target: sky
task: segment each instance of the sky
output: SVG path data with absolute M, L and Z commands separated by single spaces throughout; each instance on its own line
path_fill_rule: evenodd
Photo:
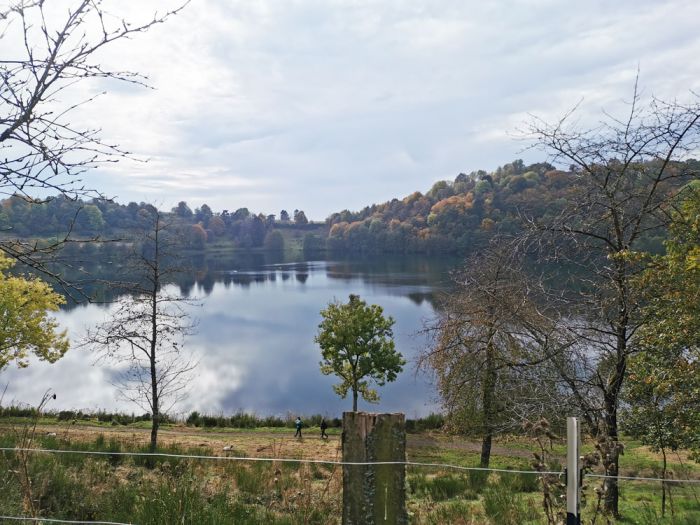
M 519 132 L 533 115 L 552 121 L 580 102 L 577 116 L 583 124 L 597 122 L 603 111 L 624 114 L 639 70 L 642 95 L 685 100 L 700 90 L 700 4 L 694 0 L 638 0 L 567 2 L 551 0 L 475 1 L 463 0 L 192 0 L 178 16 L 144 34 L 115 45 L 97 58 L 106 66 L 146 73 L 153 90 L 104 80 L 76 87 L 73 96 L 104 94 L 74 114 L 75 121 L 101 128 L 104 139 L 132 152 L 135 158 L 89 174 L 85 182 L 120 202 L 146 201 L 167 209 L 184 199 L 193 209 L 206 203 L 216 211 L 244 207 L 267 214 L 302 209 L 311 220 L 324 220 L 331 212 L 362 207 L 429 189 L 434 182 L 479 169 L 492 170 L 519 157 L 528 162 L 547 160 L 547 152 L 529 149 Z M 104 0 L 105 7 L 115 20 L 123 17 L 136 22 L 176 4 L 173 0 L 130 1 Z M 52 5 L 59 10 L 72 2 L 62 0 Z

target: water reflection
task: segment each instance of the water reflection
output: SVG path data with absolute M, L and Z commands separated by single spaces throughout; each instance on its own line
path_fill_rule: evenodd
M 192 314 L 199 319 L 198 333 L 188 338 L 187 347 L 198 355 L 200 362 L 187 399 L 177 407 L 183 412 L 194 410 L 229 413 L 239 410 L 253 411 L 260 414 L 283 414 L 287 412 L 337 414 L 350 406 L 350 400 L 339 400 L 332 390 L 333 378 L 322 375 L 319 370 L 320 351 L 313 342 L 320 318 L 319 310 L 332 300 L 346 301 L 349 294 L 357 294 L 370 303 L 380 304 L 396 321 L 395 330 L 396 346 L 410 362 L 396 382 L 379 389 L 383 400 L 376 406 L 361 404 L 361 409 L 405 412 L 410 415 L 424 414 L 435 408 L 431 390 L 422 374 L 415 375 L 411 361 L 426 342 L 416 335 L 425 320 L 433 316 L 435 293 L 446 286 L 448 269 L 456 263 L 452 260 L 405 257 L 395 259 L 322 261 L 290 260 L 258 253 L 242 256 L 197 257 L 189 260 L 192 269 L 172 283 L 185 297 L 197 297 L 202 306 L 192 307 Z M 108 366 L 92 366 L 93 357 L 80 350 L 72 350 L 64 359 L 53 365 L 35 362 L 23 370 L 9 369 L 0 374 L 0 384 L 9 383 L 5 403 L 11 400 L 34 403 L 49 386 L 59 394 L 54 408 L 96 408 L 134 410 L 133 406 L 119 400 L 109 380 L 113 372 Z M 94 305 L 73 305 L 59 313 L 58 318 L 74 337 L 79 337 L 85 328 L 109 315 L 108 307 Z M 107 289 L 102 292 L 105 296 L 116 295 L 119 291 Z

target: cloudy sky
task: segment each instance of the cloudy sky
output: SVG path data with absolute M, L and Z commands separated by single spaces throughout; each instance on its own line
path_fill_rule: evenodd
M 530 113 L 552 120 L 581 100 L 581 121 L 597 120 L 602 110 L 623 111 L 639 67 L 644 94 L 688 99 L 691 88 L 700 91 L 700 3 L 693 0 L 567 1 L 553 0 L 472 1 L 464 0 L 193 0 L 181 14 L 147 34 L 122 43 L 100 57 L 106 64 L 148 73 L 153 90 L 106 83 L 89 88 L 109 91 L 76 118 L 101 126 L 105 139 L 118 143 L 149 163 L 123 162 L 107 171 L 90 174 L 91 184 L 122 202 L 148 200 L 168 209 L 182 199 L 193 208 L 207 202 L 214 210 L 245 208 L 270 213 L 299 208 L 316 221 L 344 208 L 354 209 L 429 188 L 433 182 L 477 169 L 491 170 L 520 156 L 529 162 L 546 158 L 544 152 L 522 151 L 526 144 L 513 137 Z M 136 20 L 175 3 L 170 0 L 141 2 L 105 1 L 109 12 Z

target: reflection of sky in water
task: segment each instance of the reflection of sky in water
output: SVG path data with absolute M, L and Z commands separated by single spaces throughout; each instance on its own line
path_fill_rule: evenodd
M 396 381 L 380 388 L 381 402 L 374 406 L 360 401 L 360 409 L 375 411 L 400 411 L 412 416 L 435 410 L 434 396 L 423 374 L 415 375 L 413 360 L 425 341 L 416 334 L 434 311 L 428 299 L 434 289 L 428 275 L 413 271 L 374 271 L 370 268 L 354 268 L 351 263 L 335 264 L 316 262 L 273 265 L 235 271 L 221 271 L 193 287 L 190 295 L 201 298 L 201 306 L 191 308 L 198 321 L 198 333 L 188 338 L 187 345 L 200 359 L 187 398 L 174 409 L 178 412 L 193 410 L 229 413 L 241 410 L 262 414 L 317 413 L 338 414 L 351 406 L 351 399 L 340 400 L 332 391 L 333 377 L 321 375 L 319 368 L 320 352 L 313 341 L 320 318 L 319 310 L 332 300 L 346 301 L 349 293 L 356 293 L 369 303 L 380 304 L 396 321 L 394 328 L 396 346 L 410 362 Z M 87 351 L 74 349 L 54 365 L 34 362 L 26 369 L 9 368 L 0 375 L 0 385 L 9 384 L 3 403 L 16 402 L 36 403 L 46 388 L 52 388 L 59 396 L 52 408 L 118 409 L 139 412 L 136 407 L 118 399 L 109 381 L 113 373 L 104 362 L 93 366 L 94 356 Z M 100 321 L 108 313 L 106 309 L 91 305 L 59 313 L 58 318 L 73 336 L 79 336 L 85 327 Z

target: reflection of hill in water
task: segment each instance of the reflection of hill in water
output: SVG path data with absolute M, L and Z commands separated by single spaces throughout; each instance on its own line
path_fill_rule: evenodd
M 392 295 L 405 296 L 418 305 L 427 300 L 433 306 L 435 291 L 449 287 L 449 270 L 458 264 L 458 259 L 430 258 L 415 256 L 359 258 L 327 261 L 286 258 L 281 254 L 257 252 L 258 253 L 202 254 L 187 257 L 172 263 L 182 269 L 171 280 L 185 297 L 207 297 L 218 283 L 228 287 L 248 288 L 257 285 L 294 283 L 299 286 L 305 286 L 311 275 L 319 275 L 331 280 L 337 280 L 349 283 L 359 280 L 364 286 L 377 287 Z M 119 282 L 132 282 L 137 277 L 124 262 L 126 254 L 122 257 L 110 252 L 109 259 L 97 256 L 77 258 L 70 266 L 57 266 L 65 279 L 80 282 L 84 292 L 99 302 L 109 302 L 126 292 Z M 77 304 L 71 300 L 63 309 L 70 310 Z

